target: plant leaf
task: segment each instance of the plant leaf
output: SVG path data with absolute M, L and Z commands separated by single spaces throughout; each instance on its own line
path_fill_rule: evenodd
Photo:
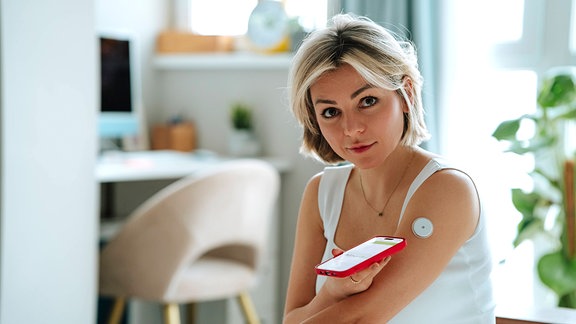
M 515 140 L 517 131 L 519 130 L 520 126 L 521 119 L 513 119 L 515 120 L 510 120 L 502 122 L 496 129 L 493 133 L 492 136 L 498 140 Z
M 537 99 L 539 105 L 544 108 L 548 108 L 555 107 L 570 103 L 572 101 L 576 98 L 576 87 L 570 74 L 558 74 L 544 81 Z
M 530 239 L 543 232 L 544 225 L 542 220 L 538 218 L 533 217 L 529 218 L 524 218 L 520 221 L 518 225 L 517 236 L 513 242 L 513 246 L 516 247 L 525 240 Z
M 522 215 L 522 219 L 517 226 L 517 236 L 514 242 L 514 246 L 519 245 L 524 240 L 531 237 L 535 233 L 539 232 L 543 225 L 543 221 L 534 216 L 536 215 L 535 210 L 540 197 L 535 193 L 528 193 L 516 188 L 512 190 L 512 201 L 515 207 Z
M 252 121 L 252 112 L 250 108 L 246 105 L 241 103 L 237 103 L 232 106 L 231 113 L 232 124 L 235 129 L 243 129 L 250 130 L 253 128 Z
M 532 193 L 527 193 L 517 188 L 511 189 L 512 195 L 512 201 L 516 209 L 524 215 L 533 215 L 534 210 L 539 198 L 539 195 Z
M 542 282 L 554 291 L 560 296 L 565 295 L 576 290 L 576 262 L 573 260 L 568 260 L 561 251 L 558 251 L 553 253 L 547 254 L 541 257 L 537 266 L 539 276 Z
M 562 296 L 559 296 L 559 300 L 558 305 L 559 307 L 572 308 L 576 308 L 576 291 L 572 292 Z
M 561 121 L 566 120 L 576 119 L 576 106 L 571 106 L 569 107 L 568 107 L 563 111 L 555 117 L 557 119 Z

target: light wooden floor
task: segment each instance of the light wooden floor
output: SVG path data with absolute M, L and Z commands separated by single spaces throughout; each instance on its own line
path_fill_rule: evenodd
M 544 324 L 576 324 L 576 309 L 560 308 L 547 308 L 545 309 L 497 309 L 496 312 L 497 316 L 496 321 L 497 324 L 537 324 L 535 323 Z

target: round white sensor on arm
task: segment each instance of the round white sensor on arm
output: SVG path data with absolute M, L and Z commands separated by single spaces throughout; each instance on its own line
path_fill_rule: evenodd
M 412 230 L 414 234 L 415 235 L 419 238 L 427 238 L 431 236 L 433 232 L 433 224 L 428 218 L 422 217 L 415 219 L 412 225 Z

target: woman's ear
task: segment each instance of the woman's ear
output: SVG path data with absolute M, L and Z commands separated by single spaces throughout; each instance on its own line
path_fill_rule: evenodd
M 404 76 L 403 81 L 403 87 L 405 94 L 410 102 L 410 106 L 414 106 L 414 100 L 413 83 L 410 77 L 406 76 Z M 409 107 L 405 107 L 406 111 L 404 112 L 409 112 Z

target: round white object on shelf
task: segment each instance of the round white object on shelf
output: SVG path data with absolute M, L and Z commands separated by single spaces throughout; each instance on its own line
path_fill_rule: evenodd
M 248 25 L 247 37 L 255 48 L 264 51 L 272 51 L 281 47 L 287 42 L 288 32 L 288 17 L 281 2 L 270 0 L 261 0 L 253 10 L 249 18 Z

